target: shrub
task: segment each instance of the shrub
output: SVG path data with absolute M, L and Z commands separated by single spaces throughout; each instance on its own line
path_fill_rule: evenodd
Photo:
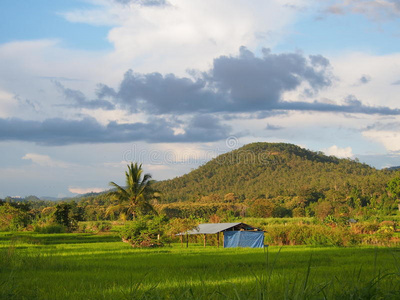
M 91 222 L 79 223 L 79 231 L 84 232 L 97 232 L 95 233 L 102 232 L 107 232 L 111 230 L 112 226 L 111 222 L 105 221 L 95 221 Z
M 168 242 L 168 240 L 164 233 L 165 227 L 167 221 L 167 217 L 160 217 L 146 216 L 138 218 L 133 222 L 131 224 L 127 225 L 120 231 L 120 235 L 123 241 L 129 243 L 134 247 L 158 247 L 163 246 L 165 242 Z
M 306 215 L 305 209 L 302 207 L 297 207 L 293 209 L 292 212 L 293 217 L 305 217 Z
M 379 224 L 374 222 L 375 223 L 358 223 L 352 226 L 354 232 L 364 234 L 373 234 L 377 232 L 379 230 L 380 226 Z
M 67 232 L 67 228 L 65 226 L 58 224 L 49 224 L 47 225 L 42 225 L 44 226 L 36 225 L 35 224 L 34 230 L 35 232 L 40 233 L 46 234 L 59 233 L 63 233 Z
M 282 225 L 268 226 L 266 237 L 266 242 L 277 245 L 299 245 L 322 246 L 346 246 L 361 244 L 361 239 L 355 233 L 351 232 L 349 228 L 339 227 L 333 228 L 323 225 L 297 225 L 293 224 L 288 226 Z
M 0 231 L 14 231 L 19 230 L 27 226 L 29 222 L 29 217 L 28 213 L 20 209 L 13 207 L 11 204 L 7 203 L 3 205 L 0 205 Z

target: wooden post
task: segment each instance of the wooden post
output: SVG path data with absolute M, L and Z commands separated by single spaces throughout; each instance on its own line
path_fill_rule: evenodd
M 190 235 L 186 234 L 187 239 L 186 240 L 186 248 L 188 248 L 189 240 L 189 236 Z
M 204 247 L 206 247 L 206 234 L 204 234 Z
M 219 248 L 220 244 L 220 232 L 218 232 L 217 235 L 217 248 Z

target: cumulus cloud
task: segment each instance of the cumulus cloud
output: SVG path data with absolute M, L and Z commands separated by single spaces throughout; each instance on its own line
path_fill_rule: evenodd
M 400 110 L 382 106 L 371 106 L 365 105 L 353 95 L 347 96 L 343 105 L 316 100 L 312 102 L 292 101 L 282 101 L 283 94 L 304 87 L 307 94 L 315 94 L 331 85 L 333 76 L 330 70 L 329 60 L 320 55 L 311 56 L 307 57 L 299 53 L 291 53 L 273 54 L 269 49 L 263 49 L 262 56 L 258 57 L 246 48 L 241 46 L 238 56 L 221 56 L 213 60 L 213 67 L 207 72 L 199 73 L 192 70 L 193 77 L 180 77 L 173 74 L 164 75 L 157 73 L 142 74 L 131 71 L 126 72 L 117 90 L 106 85 L 100 85 L 97 94 L 101 101 L 106 98 L 134 113 L 140 112 L 157 115 L 162 114 L 177 114 L 210 113 L 222 112 L 227 113 L 256 113 L 284 110 L 335 112 L 392 115 L 400 115 Z M 359 80 L 365 83 L 371 79 L 366 75 Z
M 393 152 L 400 152 L 400 132 L 398 131 L 386 130 L 368 130 L 368 131 L 361 132 L 363 136 L 372 140 L 378 142 L 383 145 L 386 149 L 387 150 Z
M 331 156 L 335 156 L 339 158 L 350 158 L 354 156 L 353 151 L 352 153 L 352 148 L 350 147 L 341 148 L 335 145 L 334 145 L 330 147 L 322 150 L 325 154 Z
M 291 104 L 280 101 L 283 93 L 297 88 L 302 84 L 307 84 L 311 90 L 317 91 L 331 84 L 331 75 L 329 71 L 329 61 L 321 56 L 314 56 L 306 57 L 299 53 L 272 54 L 268 49 L 263 49 L 263 53 L 260 58 L 243 46 L 237 56 L 221 56 L 213 60 L 213 68 L 206 72 L 198 74 L 197 78 L 191 78 L 179 77 L 173 74 L 163 75 L 159 73 L 141 74 L 128 70 L 117 91 L 103 84 L 98 93 L 101 99 L 105 97 L 113 97 L 115 102 L 134 112 L 144 112 L 154 114 L 160 114 L 204 112 L 249 112 L 276 109 L 284 109 Z
M 34 153 L 27 153 L 26 155 L 22 157 L 22 159 L 31 161 L 35 164 L 39 165 L 40 166 L 48 167 L 67 168 L 71 165 L 62 161 L 55 160 L 50 157 L 51 156 Z
M 98 26 L 101 25 L 112 26 L 106 39 L 113 44 L 114 50 L 108 58 L 112 60 L 114 66 L 124 66 L 125 70 L 130 66 L 141 72 L 151 72 L 155 70 L 163 73 L 170 72 L 183 75 L 188 67 L 194 67 L 202 70 L 207 68 L 210 60 L 219 55 L 233 52 L 243 44 L 255 49 L 261 43 L 274 46 L 285 33 L 285 27 L 292 22 L 296 11 L 287 4 L 294 3 L 301 5 L 305 0 L 253 0 L 250 5 L 246 0 L 145 0 L 101 0 L 96 2 L 96 7 L 91 6 L 61 13 L 68 21 L 84 23 Z
M 370 82 L 371 80 L 371 76 L 367 75 L 362 75 L 362 77 L 360 78 L 358 83 L 361 84 L 366 84 Z
M 72 89 L 66 88 L 58 81 L 53 81 L 59 91 L 62 93 L 66 100 L 72 102 L 64 105 L 65 106 L 74 107 L 78 108 L 97 109 L 111 110 L 115 109 L 115 105 L 108 101 L 103 99 L 90 100 L 89 101 L 81 91 Z
M 102 192 L 106 190 L 105 188 L 93 187 L 86 188 L 78 187 L 69 186 L 68 189 L 71 193 L 76 194 L 81 194 L 94 193 L 98 193 Z
M 264 128 L 267 130 L 279 130 L 284 129 L 284 127 L 276 125 L 273 125 L 268 123 L 266 127 Z
M 28 121 L 14 118 L 10 119 L 0 119 L 0 141 L 26 141 L 46 145 L 60 145 L 94 143 L 116 143 L 138 141 L 145 141 L 150 143 L 169 142 L 210 142 L 220 140 L 229 135 L 230 127 L 221 123 L 218 118 L 210 115 L 198 115 L 191 118 L 183 128 L 182 133 L 175 134 L 174 128 L 178 123 L 160 118 L 153 118 L 147 123 L 138 122 L 134 123 L 121 124 L 114 121 L 109 122 L 105 127 L 92 118 L 87 118 L 80 120 L 68 120 L 57 118 L 40 121 Z
M 362 131 L 362 135 L 367 138 L 371 140 L 375 141 L 383 145 L 388 151 L 393 152 L 400 152 L 400 122 L 393 122 L 385 123 L 377 122 L 367 127 Z

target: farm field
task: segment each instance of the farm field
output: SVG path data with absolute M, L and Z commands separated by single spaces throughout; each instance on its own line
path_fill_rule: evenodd
M 271 247 L 265 250 L 259 249 L 227 249 L 212 247 L 204 248 L 200 245 L 191 245 L 187 248 L 183 248 L 178 244 L 156 249 L 134 249 L 127 244 L 120 242 L 119 237 L 113 234 L 100 235 L 88 234 L 40 234 L 29 232 L 8 233 L 4 232 L 0 234 L 0 299 L 340 299 L 400 299 L 400 248 L 370 247 L 347 248 L 331 247 L 320 248 L 299 246 Z

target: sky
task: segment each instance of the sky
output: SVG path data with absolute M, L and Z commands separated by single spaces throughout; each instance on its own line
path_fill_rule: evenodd
M 66 197 L 109 189 L 110 180 L 123 185 L 126 166 L 131 161 L 142 163 L 145 173 L 151 173 L 155 180 L 164 180 L 185 174 L 219 155 L 253 142 L 284 142 L 343 158 L 357 159 L 378 169 L 400 165 L 400 0 L 268 0 L 34 0 L 1 0 L 0 8 L 0 197 L 35 195 L 39 196 Z

